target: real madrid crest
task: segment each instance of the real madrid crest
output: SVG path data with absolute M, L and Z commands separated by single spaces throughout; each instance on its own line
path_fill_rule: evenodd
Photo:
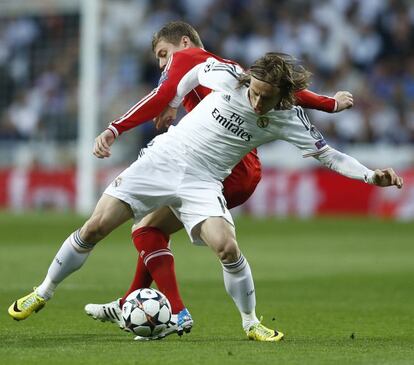
M 269 122 L 269 118 L 267 117 L 259 117 L 257 120 L 257 126 L 261 128 L 266 128 L 268 126 Z
M 119 176 L 112 182 L 112 186 L 115 187 L 119 187 L 119 185 L 120 185 L 122 181 L 122 177 L 119 177 Z

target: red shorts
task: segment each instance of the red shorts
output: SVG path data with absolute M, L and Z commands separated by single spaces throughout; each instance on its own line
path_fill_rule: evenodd
M 247 201 L 254 191 L 261 178 L 261 164 L 257 154 L 257 150 L 255 149 L 247 154 L 233 169 L 231 174 L 224 180 L 223 184 L 224 188 L 223 191 L 227 204 L 228 209 L 230 209 L 240 205 Z

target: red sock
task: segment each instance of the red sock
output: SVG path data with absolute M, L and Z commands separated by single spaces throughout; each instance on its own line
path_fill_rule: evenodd
M 165 294 L 171 304 L 174 315 L 185 307 L 180 296 L 175 272 L 173 255 L 168 246 L 169 237 L 165 235 L 161 230 L 153 227 L 143 227 L 134 231 L 132 235 L 133 241 L 135 246 L 140 253 L 140 258 L 142 261 L 138 260 L 138 266 L 144 264 L 150 275 L 157 285 L 158 289 Z M 142 287 L 149 287 L 143 286 L 135 287 L 135 290 Z M 140 284 L 144 282 L 142 280 Z M 143 269 L 141 275 L 144 271 Z
M 120 307 L 121 305 L 121 308 L 125 301 L 127 296 L 132 292 L 140 288 L 145 288 L 150 287 L 151 284 L 153 280 L 150 273 L 144 263 L 143 258 L 139 255 L 137 262 L 136 270 L 135 275 L 129 289 L 128 290 L 120 300 Z
M 185 307 L 180 296 L 178 286 L 176 279 L 174 265 L 174 258 L 170 250 L 166 250 L 164 255 L 159 256 L 155 253 L 153 258 L 149 258 L 147 262 L 146 260 L 146 265 L 152 276 L 159 290 L 166 295 L 171 304 L 172 313 L 176 314 L 180 312 Z

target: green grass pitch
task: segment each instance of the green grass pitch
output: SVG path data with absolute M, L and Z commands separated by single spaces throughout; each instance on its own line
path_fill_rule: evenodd
M 192 247 L 183 231 L 174 237 L 173 248 L 182 295 L 195 320 L 193 332 L 180 338 L 174 335 L 160 341 L 135 343 L 132 336 L 110 324 L 93 321 L 83 313 L 83 306 L 89 302 L 106 302 L 120 296 L 127 287 L 135 265 L 136 253 L 130 241 L 128 223 L 100 243 L 83 268 L 61 284 L 54 297 L 41 312 L 22 322 L 13 321 L 7 314 L 7 308 L 13 300 L 25 294 L 43 278 L 49 264 L 64 238 L 82 223 L 82 218 L 71 215 L 9 215 L 3 212 L 0 216 L 0 364 L 209 364 L 376 364 L 414 364 L 414 224 L 356 218 L 351 219 L 281 220 L 255 220 L 243 217 L 236 221 L 240 246 L 250 263 L 255 278 L 257 297 L 257 314 L 263 316 L 266 325 L 279 327 L 286 335 L 285 341 L 278 343 L 258 343 L 245 339 L 238 312 L 224 290 L 220 265 L 209 248 Z

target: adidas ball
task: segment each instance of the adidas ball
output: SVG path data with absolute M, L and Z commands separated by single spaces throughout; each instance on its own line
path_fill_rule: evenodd
M 166 329 L 171 317 L 171 306 L 167 298 L 160 291 L 150 288 L 142 288 L 130 293 L 126 299 L 122 307 L 122 314 L 125 324 L 125 330 L 142 337 L 150 337 L 157 336 Z

